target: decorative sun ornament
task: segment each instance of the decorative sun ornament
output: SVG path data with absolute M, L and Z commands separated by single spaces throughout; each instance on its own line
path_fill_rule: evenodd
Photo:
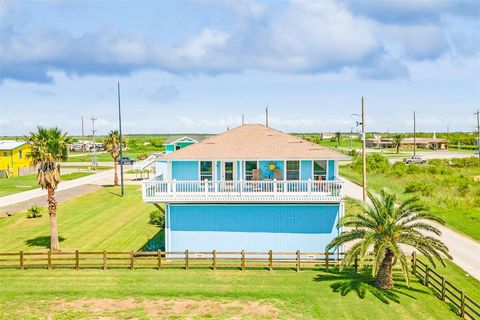
M 269 169 L 269 170 L 273 171 L 277 168 L 276 167 L 275 163 L 271 162 L 268 167 Z

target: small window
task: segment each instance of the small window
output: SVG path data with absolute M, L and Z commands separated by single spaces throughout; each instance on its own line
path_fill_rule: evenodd
M 287 172 L 287 180 L 300 180 L 300 162 L 298 161 L 287 161 L 286 166 L 287 164 L 286 174 Z
M 326 180 L 327 176 L 327 161 L 325 160 L 315 160 L 314 163 L 314 173 L 313 171 L 314 180 Z
M 200 178 L 202 181 L 207 180 L 212 181 L 213 177 L 213 166 L 212 161 L 201 161 L 200 164 Z
M 22 150 L 19 150 L 19 159 L 22 159 Z
M 253 170 L 258 169 L 257 161 L 245 161 L 245 180 L 252 180 L 253 178 Z
M 175 145 L 175 150 L 177 150 L 181 149 L 181 146 L 179 145 Z
M 6 157 L 7 157 L 7 152 L 3 152 L 3 156 Z

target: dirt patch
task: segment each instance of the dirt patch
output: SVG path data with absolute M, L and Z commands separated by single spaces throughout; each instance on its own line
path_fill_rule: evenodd
M 155 299 L 137 300 L 129 298 L 127 299 L 83 299 L 70 301 L 62 300 L 55 300 L 51 305 L 50 309 L 53 314 L 66 311 L 73 312 L 81 312 L 91 314 L 89 315 L 116 319 L 115 315 L 134 310 L 142 310 L 149 317 L 153 318 L 176 317 L 185 317 L 189 318 L 194 317 L 205 316 L 215 318 L 239 319 L 248 318 L 275 319 L 280 315 L 280 310 L 274 305 L 267 303 L 255 301 L 229 301 L 178 299 Z

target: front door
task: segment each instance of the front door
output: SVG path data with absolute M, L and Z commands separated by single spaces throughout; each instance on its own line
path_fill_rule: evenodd
M 226 161 L 227 162 L 223 162 L 223 180 L 226 181 L 233 181 L 234 179 L 234 162 Z

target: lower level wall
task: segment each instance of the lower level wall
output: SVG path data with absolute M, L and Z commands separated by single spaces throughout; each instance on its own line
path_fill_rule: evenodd
M 290 205 L 286 204 L 270 205 L 242 205 L 238 204 L 220 205 L 207 204 L 203 205 L 194 205 L 172 204 L 167 206 L 166 227 L 166 251 L 210 251 L 214 250 L 221 251 L 295 251 L 324 251 L 326 246 L 338 233 L 336 226 L 343 207 L 339 204 L 328 204 Z

